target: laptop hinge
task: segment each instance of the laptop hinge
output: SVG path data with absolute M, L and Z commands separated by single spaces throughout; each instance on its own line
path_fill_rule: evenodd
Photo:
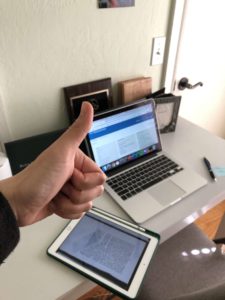
M 159 154 L 155 152 L 150 154 L 149 154 L 145 156 L 141 157 L 137 159 L 132 162 L 133 161 L 130 161 L 127 163 L 112 170 L 105 172 L 105 174 L 109 177 L 110 177 L 128 169 L 129 168 L 133 167 L 139 164 L 152 158 L 157 156 Z

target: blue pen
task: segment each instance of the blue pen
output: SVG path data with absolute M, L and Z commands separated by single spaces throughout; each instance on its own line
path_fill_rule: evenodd
M 217 181 L 217 178 L 216 178 L 211 166 L 211 165 L 208 159 L 204 157 L 203 159 L 209 173 L 211 177 L 214 181 Z

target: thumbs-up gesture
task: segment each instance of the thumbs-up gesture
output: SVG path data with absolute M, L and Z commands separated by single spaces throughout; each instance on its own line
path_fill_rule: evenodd
M 9 202 L 15 214 L 19 226 L 29 225 L 54 213 L 62 217 L 71 219 L 81 217 L 83 213 L 92 207 L 92 200 L 102 194 L 103 190 L 103 184 L 105 180 L 105 175 L 97 165 L 79 149 L 79 146 L 87 134 L 91 127 L 93 118 L 93 108 L 88 102 L 84 102 L 82 106 L 80 116 L 64 134 L 48 148 L 39 155 L 37 159 L 21 172 L 12 177 L 0 182 L 0 190 Z

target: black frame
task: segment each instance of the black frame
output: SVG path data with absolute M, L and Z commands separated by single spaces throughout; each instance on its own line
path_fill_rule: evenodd
M 95 113 L 105 110 L 112 107 L 112 89 L 111 78 L 105 78 L 99 80 L 83 83 L 63 88 L 65 97 L 66 105 L 69 117 L 70 123 L 72 123 L 79 115 L 81 106 L 83 101 L 87 101 L 91 103 L 94 109 Z

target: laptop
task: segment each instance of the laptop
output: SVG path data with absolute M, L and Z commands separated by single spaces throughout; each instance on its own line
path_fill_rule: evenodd
M 95 115 L 92 126 L 86 138 L 86 144 L 88 155 L 94 160 L 107 176 L 105 185 L 105 189 L 111 196 L 121 207 L 135 222 L 140 224 L 159 213 L 166 208 L 176 203 L 182 199 L 205 185 L 207 181 L 197 173 L 178 162 L 168 154 L 163 151 L 156 116 L 154 103 L 154 99 L 145 99 L 126 105 L 108 110 Z

